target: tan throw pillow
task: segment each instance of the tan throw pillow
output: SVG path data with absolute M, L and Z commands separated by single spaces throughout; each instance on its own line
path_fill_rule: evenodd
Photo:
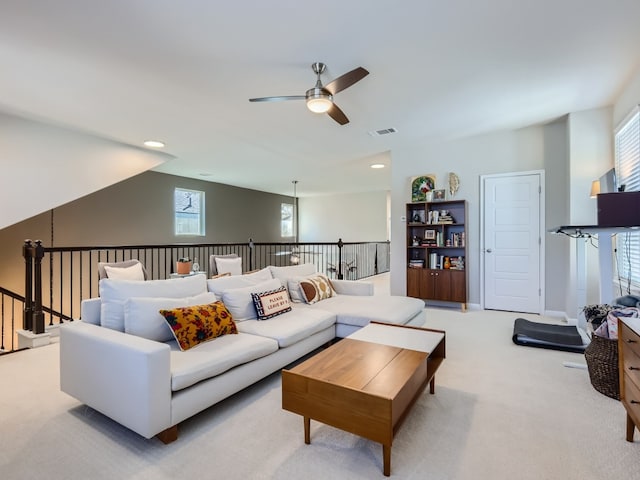
M 257 320 L 266 320 L 290 311 L 292 309 L 287 291 L 283 286 L 277 289 L 260 293 L 251 293 L 252 298 L 257 312 Z
M 300 286 L 306 303 L 311 304 L 316 303 L 319 301 L 330 298 L 336 295 L 336 293 L 331 284 L 330 280 L 324 275 L 321 274 L 310 277 L 308 277 L 300 281 Z

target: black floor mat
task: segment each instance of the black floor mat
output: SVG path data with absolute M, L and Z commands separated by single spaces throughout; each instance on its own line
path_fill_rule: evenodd
M 582 338 L 575 326 L 556 325 L 533 322 L 518 317 L 515 321 L 512 339 L 515 344 L 519 345 L 558 350 L 579 353 L 583 353 L 586 346 L 583 342 Z

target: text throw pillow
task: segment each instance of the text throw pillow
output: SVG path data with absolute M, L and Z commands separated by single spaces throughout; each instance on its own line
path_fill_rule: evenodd
M 292 309 L 287 291 L 285 287 L 281 287 L 277 289 L 260 293 L 251 293 L 254 304 L 256 308 L 258 320 L 266 320 L 290 311 Z

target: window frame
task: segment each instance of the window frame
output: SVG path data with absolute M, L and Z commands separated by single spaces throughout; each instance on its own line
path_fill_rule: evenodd
M 293 203 L 281 202 L 281 213 L 280 226 L 281 238 L 294 238 L 295 232 L 295 217 L 294 219 L 295 206 Z M 290 207 L 289 215 L 285 218 L 285 207 Z M 284 234 L 290 232 L 290 234 Z
M 625 185 L 625 191 L 640 191 L 640 105 L 636 105 L 620 123 L 614 131 L 614 156 L 617 186 Z M 620 284 L 620 288 L 625 287 L 627 292 L 640 290 L 640 233 L 634 232 L 632 233 L 621 233 L 616 235 L 616 250 L 615 254 L 616 268 L 616 279 Z
M 179 237 L 192 236 L 205 236 L 206 232 L 205 209 L 205 192 L 203 191 L 179 187 L 174 187 L 173 206 L 174 230 L 174 235 Z M 179 227 L 185 224 L 185 222 L 180 222 L 179 215 L 185 212 L 177 210 L 180 208 L 185 209 L 182 205 L 178 203 L 178 194 L 185 194 L 197 195 L 197 212 L 193 213 L 197 216 L 197 228 L 186 231 L 179 231 Z M 189 206 L 196 207 L 190 201 Z

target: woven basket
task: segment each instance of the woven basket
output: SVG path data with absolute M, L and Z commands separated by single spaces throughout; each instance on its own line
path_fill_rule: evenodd
M 591 383 L 597 391 L 611 398 L 618 400 L 620 399 L 619 384 L 618 345 L 617 340 L 607 339 L 594 334 L 591 338 L 591 343 L 586 347 L 584 352 Z

